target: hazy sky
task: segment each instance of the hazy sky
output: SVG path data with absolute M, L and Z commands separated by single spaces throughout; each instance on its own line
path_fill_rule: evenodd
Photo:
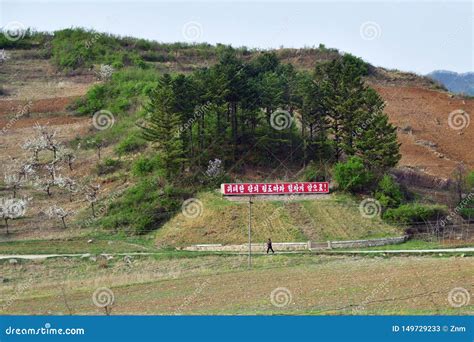
M 63 28 L 79 26 L 117 34 L 146 38 L 166 42 L 189 41 L 232 44 L 232 45 L 264 48 L 317 46 L 321 43 L 360 56 L 374 65 L 421 73 L 427 73 L 438 68 L 460 72 L 474 71 L 473 46 L 474 2 L 438 2 L 426 1 L 404 2 L 362 2 L 358 1 L 334 2 L 313 1 L 309 2 L 272 1 L 254 2 L 232 1 L 210 2 L 197 1 L 191 2 L 137 1 L 110 1 L 106 0 L 86 1 L 25 1 L 21 0 L 9 1 L 0 0 L 0 26 L 7 27 L 14 22 L 40 30 L 52 31 Z

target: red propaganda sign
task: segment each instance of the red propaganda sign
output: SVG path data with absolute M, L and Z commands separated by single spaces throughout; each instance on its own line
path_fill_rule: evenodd
M 323 193 L 329 193 L 329 182 L 292 182 L 290 183 L 231 183 L 221 184 L 221 191 L 223 195 L 247 196 L 252 195 L 270 195 L 293 194 Z

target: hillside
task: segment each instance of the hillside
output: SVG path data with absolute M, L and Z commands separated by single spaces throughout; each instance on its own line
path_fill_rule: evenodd
M 27 153 L 21 147 L 26 138 L 34 134 L 34 125 L 40 124 L 56 130 L 58 140 L 76 151 L 77 157 L 72 170 L 63 167 L 63 172 L 84 182 L 96 182 L 101 185 L 100 202 L 105 207 L 116 198 L 114 194 L 137 183 L 139 178 L 132 174 L 132 166 L 140 157 L 152 154 L 152 148 L 143 144 L 125 154 L 118 154 L 118 149 L 129 136 L 137 136 L 139 131 L 135 124 L 141 116 L 146 99 L 137 89 L 142 82 L 145 88 L 154 84 L 155 78 L 165 72 L 188 73 L 215 64 L 219 48 L 208 45 L 159 45 L 141 43 L 127 44 L 121 40 L 125 53 L 138 54 L 148 64 L 148 69 L 137 69 L 134 64 L 120 67 L 122 77 L 126 80 L 129 93 L 119 95 L 114 87 L 112 94 L 131 100 L 124 105 L 113 97 L 108 104 L 123 111 L 116 118 L 114 129 L 99 133 L 110 142 L 102 147 L 100 160 L 94 147 L 86 146 L 88 140 L 98 133 L 91 121 L 92 112 L 78 113 L 77 101 L 95 87 L 112 83 L 100 79 L 98 63 L 74 69 L 60 68 L 52 56 L 44 54 L 41 46 L 33 45 L 24 49 L 10 48 L 6 49 L 9 59 L 0 64 L 0 77 L 2 81 L 2 93 L 0 97 L 0 127 L 6 128 L 0 136 L 0 157 L 6 161 L 0 165 L 0 175 L 8 171 L 16 159 L 27 158 Z M 401 147 L 402 158 L 398 165 L 400 169 L 407 167 L 429 175 L 445 178 L 449 176 L 458 162 L 463 161 L 469 169 L 474 168 L 474 158 L 470 150 L 464 147 L 474 145 L 474 125 L 466 125 L 461 129 L 451 128 L 448 123 L 449 114 L 459 109 L 469 114 L 473 112 L 474 100 L 457 97 L 439 88 L 429 79 L 412 74 L 370 66 L 366 80 L 383 98 L 390 121 L 399 127 L 397 134 Z M 256 208 L 256 227 L 260 227 L 254 238 L 264 241 L 270 234 L 275 241 L 296 241 L 375 237 L 400 234 L 396 228 L 379 222 L 374 226 L 372 221 L 361 218 L 354 202 L 348 207 L 332 203 L 327 208 L 321 203 L 303 201 L 288 204 L 278 203 L 257 203 Z M 246 224 L 246 205 L 227 202 L 209 193 L 203 193 L 202 201 L 206 209 L 201 218 L 189 222 L 179 212 L 158 231 L 156 239 L 158 245 L 181 245 L 204 242 L 228 243 L 245 241 L 245 232 L 241 231 Z M 96 230 L 95 224 L 85 229 L 64 230 L 58 221 L 47 219 L 45 209 L 54 203 L 75 212 L 75 219 L 69 222 L 70 227 L 81 227 L 90 214 L 89 204 L 81 193 L 73 194 L 73 202 L 67 192 L 53 190 L 53 197 L 27 187 L 22 190 L 22 196 L 30 196 L 36 204 L 30 208 L 26 217 L 12 222 L 9 235 L 2 234 L 0 240 L 68 238 L 75 236 L 86 236 Z M 321 48 L 310 49 L 280 49 L 275 52 L 281 62 L 290 63 L 300 70 L 311 70 L 321 62 L 331 60 L 339 55 L 338 50 Z M 239 179 L 296 178 L 300 170 L 291 165 L 267 166 L 246 168 L 244 158 L 243 165 L 228 172 Z M 258 51 L 251 51 L 241 48 L 237 53 L 245 60 L 251 60 L 262 54 Z M 264 217 L 271 216 L 275 210 L 280 214 L 271 227 L 261 223 Z M 109 158 L 117 163 L 105 172 L 100 171 Z M 48 161 L 49 156 L 44 155 L 42 161 Z M 2 188 L 2 196 L 8 192 Z
M 287 202 L 281 201 L 262 201 L 254 200 L 252 224 L 254 234 L 253 241 L 258 242 L 264 242 L 270 237 L 275 241 L 284 242 L 342 240 L 377 238 L 389 236 L 400 236 L 404 231 L 384 223 L 379 218 L 371 219 L 365 218 L 360 215 L 357 203 L 348 198 L 329 196 L 314 200 L 302 200 Z M 248 210 L 248 205 L 245 201 L 241 202 L 230 201 L 222 198 L 218 193 L 202 193 L 196 198 L 200 201 L 199 210 L 201 214 L 197 217 L 188 217 L 180 212 L 157 231 L 156 240 L 157 246 L 183 246 L 202 243 L 215 243 L 230 244 L 243 243 L 247 242 Z
M 474 167 L 474 155 L 464 146 L 474 146 L 474 126 L 463 119 L 469 117 L 474 111 L 474 99 L 466 99 L 457 97 L 447 92 L 439 91 L 413 86 L 402 86 L 396 87 L 373 84 L 374 87 L 387 103 L 386 111 L 392 121 L 398 128 L 398 139 L 401 144 L 402 159 L 399 163 L 399 167 L 408 167 L 430 175 L 446 178 L 451 175 L 457 163 L 463 161 L 470 170 Z M 459 115 L 459 122 L 454 121 Z M 453 119 L 450 125 L 450 114 Z M 465 111 L 468 116 L 462 115 Z
M 375 88 L 387 103 L 386 109 L 391 121 L 401 129 L 398 134 L 402 147 L 402 159 L 399 165 L 413 167 L 420 171 L 439 177 L 448 177 L 456 163 L 463 160 L 471 169 L 474 165 L 473 156 L 464 149 L 459 148 L 460 144 L 472 144 L 474 137 L 474 130 L 471 124 L 459 130 L 450 128 L 448 124 L 449 114 L 457 110 L 462 110 L 469 114 L 473 112 L 474 100 L 454 97 L 445 91 L 435 89 L 436 85 L 425 78 L 412 74 L 373 68 L 366 82 Z M 32 50 L 9 50 L 10 59 L 0 67 L 0 73 L 4 93 L 0 98 L 0 122 L 3 127 L 21 106 L 32 100 L 28 116 L 9 124 L 16 128 L 30 126 L 36 121 L 56 125 L 75 122 L 88 121 L 84 118 L 73 117 L 66 106 L 71 103 L 79 96 L 84 95 L 89 88 L 98 82 L 95 71 L 83 71 L 69 75 L 56 71 L 52 61 L 40 57 L 40 51 Z M 330 58 L 331 53 L 314 50 L 299 50 L 283 49 L 276 52 L 284 62 L 292 62 L 297 68 L 310 69 L 320 61 Z M 178 59 L 173 62 L 156 62 L 156 67 L 165 72 L 192 70 L 204 64 L 200 57 L 191 58 L 186 54 L 177 52 Z M 206 61 L 208 65 L 214 62 L 212 58 Z M 63 118 L 63 114 L 68 113 L 68 119 Z
M 438 82 L 448 89 L 451 92 L 458 94 L 462 94 L 470 96 L 474 96 L 474 72 L 460 73 L 450 71 L 440 70 L 430 72 L 427 76 Z

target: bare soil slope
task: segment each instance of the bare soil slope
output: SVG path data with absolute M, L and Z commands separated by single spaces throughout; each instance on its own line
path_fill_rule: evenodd
M 410 166 L 432 175 L 443 177 L 449 176 L 457 163 L 464 162 L 469 169 L 474 169 L 474 153 L 471 148 L 474 144 L 474 124 L 467 122 L 462 129 L 454 129 L 462 126 L 450 126 L 449 121 L 450 113 L 459 110 L 466 112 L 468 118 L 474 114 L 474 99 L 465 99 L 454 96 L 446 92 L 416 87 L 399 86 L 399 87 L 381 85 L 375 84 L 374 87 L 386 102 L 386 111 L 393 123 L 399 127 L 398 138 L 401 144 L 402 159 L 399 166 Z

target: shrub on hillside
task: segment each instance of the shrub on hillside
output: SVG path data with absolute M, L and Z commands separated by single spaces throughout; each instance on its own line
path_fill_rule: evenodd
M 137 52 L 125 50 L 121 45 L 118 38 L 114 36 L 89 30 L 78 28 L 61 30 L 54 32 L 54 37 L 52 41 L 52 58 L 54 63 L 61 69 L 75 69 L 79 68 L 90 67 L 96 64 L 108 64 L 116 68 L 124 66 L 131 66 L 146 67 L 145 63 Z
M 51 35 L 47 33 L 43 32 L 37 32 L 29 28 L 22 31 L 6 32 L 2 29 L 0 29 L 0 49 L 6 48 L 25 49 L 29 49 L 42 46 L 51 39 Z M 10 37 L 21 37 L 20 39 L 13 39 Z
M 146 146 L 146 141 L 145 141 L 140 137 L 136 135 L 129 135 L 129 136 L 122 140 L 117 146 L 115 150 L 116 152 L 119 156 L 133 152 L 139 151 L 140 150 L 144 147 Z
M 345 162 L 340 162 L 335 165 L 333 174 L 336 181 L 338 185 L 339 189 L 346 191 L 353 192 L 357 192 L 362 190 L 368 186 L 374 177 L 365 167 L 362 160 L 358 157 L 354 156 Z
M 135 176 L 145 176 L 159 169 L 161 164 L 161 161 L 158 155 L 154 156 L 156 157 L 151 158 L 145 157 L 143 156 L 137 159 L 132 166 L 132 174 Z
M 322 164 L 311 161 L 306 167 L 303 174 L 302 179 L 304 181 L 311 182 L 326 181 L 328 180 L 330 176 L 330 172 L 329 168 L 326 164 Z
M 459 210 L 459 214 L 465 219 L 469 220 L 473 220 L 474 218 L 474 192 L 471 192 L 465 196 L 462 201 L 458 204 Z
M 465 182 L 468 190 L 472 191 L 473 189 L 474 191 L 474 171 L 470 171 L 466 177 L 466 181 Z
M 157 82 L 159 76 L 157 72 L 143 70 L 135 68 L 129 68 L 124 70 L 115 71 L 108 82 L 102 84 L 98 84 L 89 89 L 85 96 L 79 99 L 72 107 L 78 114 L 91 115 L 100 110 L 107 109 L 116 114 L 123 113 L 137 106 L 135 104 L 142 104 L 147 97 L 156 86 Z
M 474 202 L 472 202 L 470 207 L 465 207 L 460 209 L 460 215 L 465 219 L 470 221 L 474 220 Z
M 122 230 L 131 234 L 144 234 L 158 228 L 180 209 L 183 201 L 188 195 L 185 191 L 175 186 L 167 186 L 156 180 L 145 179 L 129 189 L 119 198 L 112 203 L 110 205 L 106 216 L 100 219 L 101 226 L 107 229 L 112 229 L 116 231 Z
M 446 216 L 447 212 L 447 207 L 442 205 L 427 205 L 416 203 L 411 203 L 405 204 L 397 208 L 391 208 L 387 209 L 383 215 L 383 219 L 387 221 L 392 223 L 407 224 L 407 225 L 419 223 L 423 223 L 429 221 L 435 221 L 442 217 Z
M 142 52 L 141 56 L 145 61 L 152 62 L 161 62 L 161 63 L 170 61 L 174 61 L 176 58 L 173 56 L 169 54 L 164 53 L 159 53 L 155 51 L 147 51 L 143 53 Z
M 108 174 L 112 173 L 116 171 L 120 168 L 122 163 L 119 160 L 108 158 L 103 161 L 103 162 L 98 164 L 97 167 L 97 173 L 99 176 Z
M 100 110 L 105 108 L 106 98 L 107 93 L 106 86 L 102 84 L 98 84 L 90 88 L 86 94 L 86 95 L 80 98 L 73 104 L 71 106 L 72 109 L 76 109 L 79 114 L 86 114 L 91 115 Z
M 376 190 L 374 194 L 375 199 L 377 199 L 384 208 L 393 208 L 397 207 L 402 203 L 403 199 L 403 194 L 397 182 L 389 175 L 385 174 L 379 182 Z

